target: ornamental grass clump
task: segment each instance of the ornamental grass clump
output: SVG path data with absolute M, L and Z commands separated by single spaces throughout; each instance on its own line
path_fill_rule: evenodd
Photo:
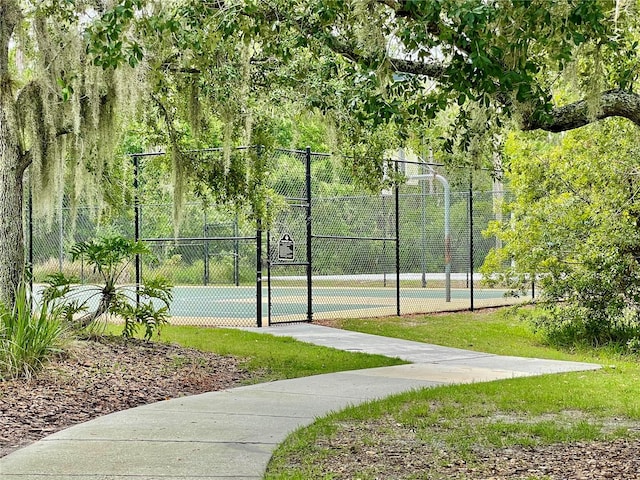
M 67 339 L 65 324 L 59 309 L 51 306 L 45 301 L 39 305 L 34 306 L 30 293 L 24 284 L 20 284 L 16 290 L 15 302 L 13 308 L 0 302 L 0 380 L 22 377 L 29 378 L 39 370 L 52 356 L 62 353 Z

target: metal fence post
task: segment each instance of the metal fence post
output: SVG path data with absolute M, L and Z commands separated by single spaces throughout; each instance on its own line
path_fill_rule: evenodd
M 256 243 L 256 313 L 257 327 L 262 327 L 262 232 L 261 219 L 257 218 Z
M 423 179 L 419 180 L 421 189 L 421 260 L 421 284 L 422 288 L 426 288 L 427 284 L 426 275 L 426 252 L 427 250 L 426 245 L 427 241 L 426 236 L 426 181 Z M 426 170 L 424 165 L 421 165 L 421 175 L 426 174 Z
M 31 306 L 33 306 L 34 280 L 34 265 L 33 230 L 33 193 L 31 173 L 29 171 L 29 186 L 27 219 L 28 223 L 27 231 L 29 236 L 28 245 L 28 264 L 29 286 L 31 294 L 30 298 Z
M 210 276 L 209 253 L 209 243 L 208 239 L 209 235 L 209 227 L 208 223 L 207 212 L 205 208 L 203 211 L 203 229 L 204 243 L 203 254 L 204 258 L 203 271 L 203 280 L 204 286 L 208 286 Z
M 234 254 L 233 252 L 234 258 L 234 282 L 235 286 L 239 286 L 240 282 L 239 261 L 239 242 L 238 237 L 239 235 L 238 214 L 237 210 L 235 214 L 234 225 Z
M 140 241 L 140 217 L 141 209 L 139 191 L 139 175 L 140 171 L 139 156 L 133 156 L 134 170 L 134 238 L 135 242 Z M 141 259 L 140 254 L 136 254 L 135 259 L 136 306 L 139 306 L 140 302 L 141 267 Z
M 262 252 L 262 223 L 261 218 L 257 218 L 256 231 L 256 318 L 257 327 L 262 327 Z M 257 155 L 259 159 L 262 154 L 262 150 L 260 144 L 257 147 Z
M 535 275 L 532 279 L 531 284 L 531 297 L 533 301 L 535 298 Z
M 382 251 L 383 264 L 382 268 L 383 272 L 383 287 L 387 287 L 387 282 L 386 251 L 387 235 L 391 235 L 391 233 L 387 231 L 388 217 L 386 205 L 386 196 L 384 190 L 381 197 L 383 217 L 382 220 L 382 236 L 383 240 Z
M 311 204 L 312 200 L 311 183 L 311 148 L 307 145 L 305 152 L 305 170 L 306 198 L 306 237 L 307 285 L 307 320 L 311 323 L 313 319 L 312 290 L 312 209 Z
M 400 227 L 399 225 L 400 221 L 399 198 L 399 185 L 397 180 L 398 168 L 398 161 L 395 165 L 396 180 L 394 181 L 395 209 L 395 246 L 396 280 L 396 312 L 397 316 L 401 316 L 400 299 Z
M 474 312 L 474 282 L 473 278 L 474 268 L 474 252 L 473 229 L 473 181 L 473 171 L 470 169 L 469 178 L 469 248 L 469 261 L 470 283 L 469 281 L 470 289 L 470 310 Z
M 266 233 L 266 243 L 267 259 L 266 263 L 267 271 L 267 325 L 270 326 L 272 325 L 272 308 L 273 306 L 272 291 L 271 258 L 271 253 L 272 249 L 271 244 L 271 230 L 269 229 Z
M 61 194 L 59 203 L 58 214 L 58 242 L 59 240 L 58 256 L 59 272 L 63 272 L 64 246 L 64 218 L 63 214 L 64 202 L 64 194 Z

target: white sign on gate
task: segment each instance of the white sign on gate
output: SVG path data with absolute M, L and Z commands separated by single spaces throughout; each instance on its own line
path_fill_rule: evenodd
M 283 261 L 293 261 L 295 257 L 295 246 L 293 240 L 289 234 L 285 233 L 280 239 L 278 245 L 278 260 Z

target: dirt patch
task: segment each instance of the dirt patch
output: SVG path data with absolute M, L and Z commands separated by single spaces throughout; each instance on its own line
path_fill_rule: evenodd
M 619 439 L 608 441 L 578 442 L 536 446 L 478 450 L 463 459 L 458 453 L 448 450 L 444 443 L 429 443 L 418 438 L 415 431 L 387 418 L 357 422 L 340 422 L 332 434 L 318 438 L 313 447 L 314 453 L 304 458 L 295 458 L 290 461 L 291 467 L 313 466 L 314 478 L 357 479 L 431 479 L 510 480 L 640 480 L 640 439 Z

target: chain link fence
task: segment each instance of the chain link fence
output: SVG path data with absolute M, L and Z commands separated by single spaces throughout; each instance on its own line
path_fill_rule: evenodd
M 73 210 L 62 203 L 51 222 L 34 222 L 32 259 L 34 283 L 42 283 L 46 276 L 60 271 L 78 278 L 81 283 L 95 283 L 98 279 L 82 261 L 72 262 L 67 251 L 76 242 L 113 234 L 140 239 L 149 246 L 152 254 L 141 259 L 142 278 L 161 274 L 175 286 L 171 321 L 198 325 L 249 326 L 335 317 L 366 317 L 470 309 L 508 304 L 524 300 L 507 297 L 504 290 L 487 288 L 477 271 L 490 249 L 496 246 L 496 239 L 483 236 L 489 222 L 497 218 L 504 193 L 494 187 L 490 173 L 448 169 L 439 166 L 396 163 L 406 175 L 406 182 L 394 189 L 377 194 L 364 193 L 343 163 L 336 157 L 304 151 L 277 150 L 264 159 L 270 172 L 268 186 L 283 197 L 271 206 L 272 219 L 267 232 L 262 232 L 247 215 L 199 202 L 187 202 L 182 209 L 178 234 L 174 226 L 173 206 L 165 202 L 149 202 L 145 197 L 114 215 L 105 216 L 86 206 Z M 139 156 L 141 193 L 145 191 L 145 162 L 158 161 L 158 153 L 149 158 Z M 136 268 L 132 263 L 121 278 L 124 283 L 136 284 Z M 208 157 L 223 155 L 221 151 L 207 151 Z
M 115 218 L 106 219 L 101 216 L 98 208 L 84 207 L 71 208 L 62 202 L 56 209 L 56 214 L 48 221 L 36 221 L 26 230 L 32 232 L 32 248 L 29 254 L 32 271 L 33 280 L 36 284 L 44 282 L 49 275 L 60 272 L 67 276 L 76 278 L 81 283 L 97 282 L 99 279 L 85 263 L 81 260 L 73 262 L 71 257 L 70 250 L 75 243 L 110 235 L 120 235 L 126 238 L 133 238 L 133 210 L 123 212 Z M 129 283 L 135 280 L 135 272 L 132 265 L 123 272 L 122 281 Z
M 483 235 L 490 222 L 499 218 L 504 193 L 500 184 L 495 182 L 491 172 L 460 169 L 447 169 L 442 166 L 397 160 L 390 162 L 387 170 L 404 172 L 405 182 L 396 189 L 384 190 L 378 195 L 364 194 L 350 174 L 350 170 L 331 157 L 312 157 L 313 291 L 314 318 L 335 316 L 335 308 L 328 308 L 325 313 L 319 306 L 333 303 L 341 305 L 341 316 L 378 316 L 468 309 L 509 304 L 522 301 L 527 297 L 514 298 L 507 296 L 507 291 L 486 286 L 477 272 L 496 240 Z

